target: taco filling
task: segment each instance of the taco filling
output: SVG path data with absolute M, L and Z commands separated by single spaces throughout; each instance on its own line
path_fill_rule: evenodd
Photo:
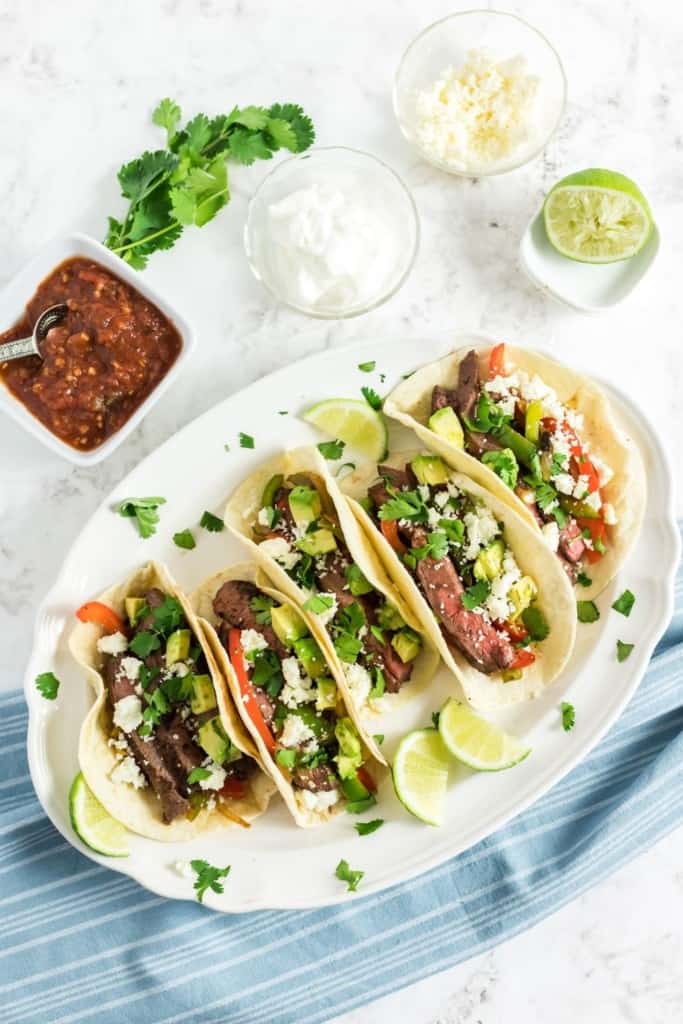
M 531 576 L 523 574 L 506 540 L 504 528 L 484 502 L 454 484 L 450 468 L 436 455 L 418 455 L 402 469 L 378 465 L 380 480 L 372 485 L 362 503 L 376 526 L 407 569 L 438 622 L 443 637 L 451 648 L 460 652 L 475 668 L 488 675 L 502 673 L 503 681 L 518 680 L 539 655 L 537 644 L 549 635 L 549 628 L 542 611 L 535 603 L 537 583 Z
M 598 562 L 609 549 L 608 527 L 617 523 L 614 507 L 603 499 L 601 490 L 613 476 L 611 468 L 590 452 L 590 445 L 582 439 L 583 415 L 558 399 L 557 393 L 537 376 L 512 367 L 506 358 L 505 345 L 500 344 L 482 356 L 472 349 L 461 362 L 455 388 L 433 387 L 429 428 L 486 465 L 523 501 L 536 518 L 547 544 L 556 552 L 572 583 L 580 577 L 586 564 Z
M 109 776 L 114 783 L 131 786 L 136 790 L 150 787 L 159 801 L 165 824 L 182 817 L 192 820 L 203 810 L 218 810 L 242 824 L 247 824 L 229 810 L 232 801 L 244 798 L 251 774 L 258 771 L 258 764 L 231 742 L 221 722 L 213 682 L 202 649 L 190 628 L 179 601 L 154 586 L 143 593 L 125 598 L 126 622 L 109 605 L 91 601 L 76 612 L 81 621 L 97 623 L 107 631 L 96 643 L 102 659 L 101 671 L 110 704 L 112 728 L 108 741 L 118 762 Z
M 327 630 L 343 667 L 350 691 L 359 706 L 386 693 L 396 693 L 411 679 L 414 662 L 422 648 L 422 637 L 407 625 L 393 604 L 375 589 L 353 558 L 345 542 L 337 516 L 329 501 L 322 498 L 313 478 L 301 473 L 285 479 L 281 474 L 272 478 L 265 488 L 253 538 L 263 551 L 281 565 L 288 575 L 310 595 L 304 607 L 315 614 Z
M 293 789 L 297 803 L 302 810 L 324 813 L 343 800 L 356 801 L 370 799 L 376 785 L 364 764 L 365 755 L 358 732 L 347 714 L 323 654 L 303 619 L 290 604 L 281 604 L 247 580 L 229 580 L 221 585 L 213 599 L 217 635 L 229 658 L 239 690 L 244 712 L 280 772 Z

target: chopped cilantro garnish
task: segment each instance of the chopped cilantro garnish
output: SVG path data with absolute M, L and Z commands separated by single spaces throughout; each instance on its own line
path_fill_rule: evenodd
M 577 583 L 582 587 L 586 588 L 592 585 L 592 579 L 583 572 L 579 572 L 577 576 Z
M 143 690 L 147 688 L 152 681 L 160 674 L 160 668 L 155 666 L 150 668 L 143 664 L 139 668 L 138 680 Z
M 227 453 L 228 452 L 231 450 L 229 443 L 224 443 L 224 449 Z
M 341 660 L 350 664 L 355 663 L 362 648 L 362 641 L 358 637 L 359 632 L 365 624 L 365 614 L 362 607 L 358 602 L 354 601 L 336 615 L 331 625 L 334 639 L 334 647 Z
M 592 623 L 596 621 L 600 618 L 600 613 L 594 601 L 577 601 L 577 617 L 579 622 L 584 623 Z
M 358 565 L 354 563 L 351 563 L 345 567 L 345 577 L 352 595 L 357 596 L 368 593 L 373 589 Z
M 627 660 L 635 646 L 633 643 L 627 643 L 617 639 L 616 645 L 617 659 L 619 663 Z
M 210 532 L 221 532 L 224 528 L 224 523 L 222 519 L 205 510 L 201 517 L 199 525 Z
M 274 600 L 266 595 L 256 595 L 250 599 L 250 607 L 256 613 L 255 617 L 258 624 L 265 625 L 271 623 L 271 611 L 274 604 Z
M 345 447 L 345 442 L 338 440 L 333 440 L 335 441 L 321 442 L 316 446 L 325 459 L 330 460 L 337 460 L 341 458 Z
M 334 601 L 334 597 L 330 595 L 320 594 L 316 594 L 307 599 L 303 605 L 303 609 L 319 615 L 332 608 Z
M 485 452 L 482 457 L 482 462 L 487 465 L 501 480 L 507 486 L 513 490 L 518 481 L 519 467 L 516 457 L 510 448 L 505 448 L 499 451 L 493 451 Z
M 384 734 L 375 734 L 374 733 L 373 738 L 378 745 L 382 744 L 384 740 Z
M 467 610 L 473 610 L 481 606 L 488 596 L 490 591 L 490 583 L 486 580 L 480 580 L 479 582 L 467 588 L 461 597 L 462 606 Z
M 522 621 L 529 634 L 529 638 L 536 643 L 545 640 L 550 633 L 550 629 L 546 619 L 541 609 L 535 605 L 531 605 L 522 612 Z
M 209 888 L 214 892 L 220 894 L 224 892 L 224 887 L 220 880 L 226 878 L 231 870 L 229 866 L 221 869 L 213 866 L 204 860 L 192 860 L 190 863 L 197 877 L 194 883 L 194 888 L 197 893 L 198 902 L 203 902 L 203 896 Z
M 616 599 L 612 605 L 612 608 L 626 617 L 628 618 L 635 603 L 635 596 L 631 591 L 627 589 Z
M 379 643 L 384 644 L 385 640 L 383 631 L 376 625 L 370 625 L 370 631 L 371 633 Z
M 448 539 L 449 543 L 457 545 L 463 543 L 465 530 L 464 523 L 460 520 L 454 519 L 443 518 L 439 520 L 439 528 L 444 531 Z
M 378 830 L 384 823 L 384 819 L 375 819 L 368 822 L 356 822 L 354 826 L 359 835 L 362 836 L 368 835 Z
M 123 517 L 135 518 L 140 536 L 146 539 L 154 534 L 159 520 L 157 509 L 167 501 L 162 497 L 147 497 L 145 498 L 127 498 L 120 503 L 117 508 L 118 513 Z
M 159 649 L 161 642 L 159 636 L 155 633 L 143 631 L 136 634 L 130 642 L 129 647 L 131 651 L 141 658 L 145 658 L 152 652 Z
M 367 696 L 371 699 L 378 699 L 384 695 L 386 686 L 386 682 L 384 674 L 379 667 L 375 667 L 372 671 L 374 678 L 374 684 Z
M 365 386 L 360 389 L 363 396 L 370 407 L 377 411 L 381 410 L 383 403 L 383 401 L 379 395 L 370 387 Z
M 241 448 L 249 449 L 253 449 L 255 446 L 254 438 L 252 436 L 242 432 L 240 432 L 238 436 L 239 438 L 239 444 Z
M 562 722 L 563 731 L 567 732 L 572 730 L 575 724 L 575 709 L 573 705 L 567 702 L 562 702 L 561 706 Z
M 188 786 L 193 784 L 209 778 L 211 773 L 207 768 L 197 767 L 191 771 L 187 777 Z
M 356 814 L 361 814 L 377 803 L 375 795 L 371 793 L 369 796 L 356 801 L 347 802 L 345 809 L 347 813 Z
M 279 410 L 278 413 L 278 415 L 284 416 L 285 415 L 289 415 L 288 410 Z
M 438 730 L 439 724 L 440 714 L 439 710 L 432 713 L 431 719 L 433 727 Z
M 358 369 L 363 372 L 368 373 L 372 372 L 376 366 L 376 360 L 370 361 L 358 364 Z
M 555 476 L 562 472 L 566 462 L 566 455 L 560 452 L 554 452 L 552 456 L 550 468 L 550 473 L 551 477 Z
M 439 530 L 428 534 L 428 539 L 426 544 L 417 548 L 412 548 L 410 554 L 414 557 L 416 561 L 420 561 L 427 557 L 430 557 L 437 561 L 441 560 L 447 557 L 449 540 L 443 531 Z
M 190 550 L 194 549 L 196 546 L 196 542 L 190 529 L 185 529 L 185 530 L 178 532 L 173 535 L 173 541 L 175 545 L 183 549 Z
M 288 749 L 278 749 L 275 755 L 276 762 L 281 766 L 291 771 L 295 765 L 296 759 L 296 751 Z
M 57 696 L 60 684 L 60 680 L 51 672 L 46 672 L 38 675 L 35 680 L 36 687 L 44 698 L 50 700 L 54 700 Z
M 466 425 L 471 431 L 488 433 L 505 424 L 510 422 L 511 417 L 505 415 L 500 407 L 492 401 L 487 392 L 482 390 L 479 396 L 475 412 L 473 418 L 465 418 Z
M 345 859 L 341 859 L 335 870 L 335 874 L 338 879 L 347 883 L 347 891 L 356 891 L 360 882 L 364 875 L 364 871 L 352 870 Z
M 152 611 L 154 629 L 166 635 L 178 628 L 184 616 L 183 610 L 181 605 L 177 598 L 166 595 L 162 603 Z
M 422 499 L 417 491 L 402 491 L 392 497 L 380 507 L 378 515 L 380 520 L 391 520 L 406 519 L 412 522 L 423 523 L 427 521 L 427 510 Z

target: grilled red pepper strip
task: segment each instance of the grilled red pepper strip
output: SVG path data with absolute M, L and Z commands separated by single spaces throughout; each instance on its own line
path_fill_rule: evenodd
M 505 376 L 507 368 L 506 365 L 506 347 L 504 343 L 500 343 L 491 350 L 489 357 L 489 373 L 490 379 L 500 376 Z
M 229 654 L 231 663 L 236 675 L 244 707 L 264 743 L 271 754 L 275 752 L 276 746 L 276 741 L 263 716 L 255 696 L 254 687 L 249 679 L 241 643 L 241 631 L 235 627 L 229 630 Z
M 126 632 L 126 625 L 119 615 L 111 608 L 101 602 L 96 601 L 92 601 L 84 604 L 76 611 L 76 615 L 79 620 L 86 623 L 93 623 L 102 627 L 107 633 Z

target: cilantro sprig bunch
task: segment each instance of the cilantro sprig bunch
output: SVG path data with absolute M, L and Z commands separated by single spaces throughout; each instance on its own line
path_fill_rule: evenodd
M 130 203 L 121 221 L 110 216 L 105 245 L 136 269 L 144 269 L 152 252 L 172 248 L 187 225 L 204 226 L 229 202 L 230 193 L 226 163 L 229 158 L 246 166 L 258 159 L 268 159 L 281 148 L 297 153 L 307 149 L 316 138 L 312 122 L 299 105 L 275 104 L 268 108 L 256 106 L 236 107 L 229 113 L 209 118 L 201 112 L 181 127 L 182 110 L 172 99 L 164 98 L 153 112 L 152 122 L 166 131 L 166 148 L 147 152 L 119 168 L 118 178 L 122 194 Z

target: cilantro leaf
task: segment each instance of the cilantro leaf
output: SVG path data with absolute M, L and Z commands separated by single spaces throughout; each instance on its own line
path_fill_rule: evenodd
M 421 523 L 427 522 L 427 510 L 424 502 L 417 491 L 402 491 L 392 497 L 380 507 L 378 514 L 380 520 L 391 520 L 406 519 L 412 522 Z
M 203 528 L 210 532 L 221 532 L 224 528 L 224 523 L 222 519 L 205 510 L 202 515 L 199 524 Z
M 208 769 L 200 767 L 196 767 L 187 775 L 187 784 L 190 785 L 208 779 L 212 773 Z
M 561 705 L 562 723 L 563 731 L 568 732 L 572 730 L 575 724 L 575 709 L 573 705 L 563 701 Z
M 375 734 L 374 733 L 373 738 L 378 745 L 382 744 L 384 740 L 384 734 Z
M 346 803 L 345 809 L 347 813 L 354 814 L 361 814 L 377 803 L 376 797 L 372 793 L 368 796 L 356 801 L 350 801 Z
M 307 599 L 303 606 L 304 610 L 310 611 L 315 614 L 321 614 L 333 607 L 334 601 L 334 597 L 330 595 L 320 594 L 316 594 Z
M 363 836 L 371 834 L 376 831 L 385 823 L 383 819 L 374 819 L 368 822 L 356 822 L 354 826 L 359 835 Z
M 173 542 L 179 547 L 183 549 L 190 550 L 194 549 L 196 546 L 196 542 L 189 528 L 182 531 L 178 532 L 173 535 Z
M 220 880 L 226 878 L 231 870 L 230 866 L 221 869 L 210 865 L 207 861 L 197 859 L 190 862 L 192 868 L 197 876 L 194 885 L 197 895 L 198 901 L 203 903 L 203 897 L 208 889 L 219 894 L 224 893 L 224 887 Z
M 361 393 L 370 407 L 377 411 L 382 410 L 383 401 L 376 391 L 369 387 L 365 386 L 361 388 Z
M 614 601 L 611 607 L 618 612 L 628 618 L 635 603 L 635 596 L 631 591 L 627 589 Z
M 600 613 L 594 601 L 577 601 L 577 617 L 579 622 L 584 623 L 592 623 L 596 621 L 600 618 Z
M 376 366 L 376 360 L 370 361 L 358 364 L 358 369 L 363 372 L 368 373 L 372 372 Z
M 364 875 L 364 871 L 352 870 L 345 859 L 341 859 L 335 870 L 335 874 L 338 879 L 347 883 L 347 891 L 356 891 L 360 882 Z
M 617 639 L 616 645 L 617 659 L 619 663 L 627 660 L 635 646 L 633 643 L 627 643 Z
M 255 446 L 254 438 L 250 435 L 242 432 L 240 432 L 238 436 L 239 438 L 239 444 L 241 448 L 249 449 L 253 449 Z
M 292 152 L 300 152 L 310 147 L 315 139 L 315 131 L 311 120 L 299 105 L 289 103 L 285 104 L 273 104 L 269 110 L 269 118 L 288 122 L 296 139 L 296 147 Z
M 499 451 L 488 451 L 483 454 L 482 458 L 482 462 L 487 465 L 501 480 L 507 486 L 513 490 L 518 481 L 519 467 L 516 457 L 510 448 L 505 448 Z
M 169 98 L 164 98 L 160 102 L 152 115 L 152 119 L 153 123 L 165 129 L 167 133 L 167 141 L 170 146 L 176 133 L 176 128 L 181 116 L 181 110 L 179 106 Z
M 449 541 L 447 536 L 442 530 L 429 532 L 427 543 L 420 547 L 412 548 L 410 553 L 418 562 L 429 556 L 438 562 L 447 557 Z
M 117 507 L 118 514 L 124 517 L 132 517 L 136 519 L 140 536 L 146 539 L 154 534 L 159 520 L 157 509 L 167 501 L 162 497 L 147 497 L 145 498 L 132 498 L 124 499 Z
M 333 440 L 335 441 L 321 442 L 316 446 L 325 459 L 330 460 L 336 460 L 341 458 L 345 447 L 345 442 L 338 440 Z
M 135 635 L 129 644 L 129 649 L 139 657 L 144 659 L 152 652 L 159 649 L 161 645 L 160 637 L 155 633 L 147 631 L 141 631 Z
M 281 118 L 274 118 L 267 118 L 266 125 L 266 137 L 269 147 L 274 150 L 285 148 L 292 152 L 296 152 L 298 143 L 296 134 L 290 123 Z
M 36 687 L 43 697 L 48 700 L 52 700 L 56 699 L 60 685 L 60 680 L 51 672 L 46 672 L 38 675 L 35 680 Z
M 481 606 L 488 596 L 490 592 L 490 583 L 486 580 L 481 580 L 466 589 L 461 597 L 461 601 L 464 608 L 468 610 L 473 610 Z
M 183 609 L 177 598 L 166 595 L 162 603 L 158 607 L 153 610 L 153 619 L 154 629 L 166 636 L 178 628 L 184 617 Z
M 433 712 L 431 717 L 433 729 L 434 728 L 438 730 L 439 725 L 440 712 L 438 711 Z
M 540 642 L 546 639 L 550 632 L 550 628 L 544 614 L 540 608 L 535 605 L 531 605 L 522 612 L 522 621 L 528 632 L 531 640 L 535 642 Z
M 274 605 L 274 600 L 266 595 L 256 595 L 250 599 L 250 607 L 256 614 L 256 620 L 258 624 L 265 625 L 271 623 L 271 612 Z
M 386 680 L 383 672 L 379 667 L 375 666 L 372 670 L 372 674 L 374 677 L 374 684 L 367 695 L 371 699 L 379 699 L 384 695 L 386 688 Z
M 589 577 L 582 571 L 577 574 L 577 583 L 584 588 L 591 587 L 593 580 Z
M 138 204 L 145 198 L 164 180 L 170 177 L 171 172 L 178 166 L 178 158 L 173 154 L 165 150 L 159 150 L 152 152 L 146 152 L 140 157 L 122 166 L 118 173 L 118 178 L 121 189 L 122 195 L 134 204 Z
M 252 164 L 258 159 L 268 159 L 272 158 L 272 152 L 266 141 L 264 134 L 260 131 L 251 131 L 241 126 L 237 127 L 230 135 L 229 146 L 230 155 L 238 162 L 248 166 Z

